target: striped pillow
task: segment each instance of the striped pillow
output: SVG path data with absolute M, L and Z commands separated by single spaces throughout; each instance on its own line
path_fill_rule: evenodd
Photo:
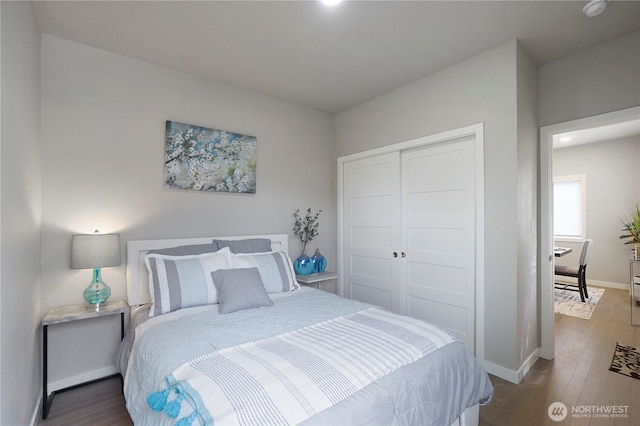
M 152 304 L 149 317 L 170 312 L 187 307 L 217 303 L 218 301 L 216 289 L 211 277 L 211 273 L 219 269 L 230 268 L 230 250 L 226 248 L 213 253 L 206 253 L 198 255 L 180 256 L 173 256 L 157 254 L 150 254 L 145 257 L 145 264 L 149 273 L 149 287 Z
M 291 260 L 287 254 L 281 251 L 276 252 L 241 254 L 231 254 L 231 268 L 248 268 L 257 267 L 259 271 L 262 281 L 267 293 L 275 293 L 292 291 L 299 288 L 293 269 Z

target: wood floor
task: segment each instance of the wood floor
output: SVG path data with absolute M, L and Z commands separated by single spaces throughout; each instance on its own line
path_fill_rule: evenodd
M 556 358 L 551 362 L 540 358 L 518 386 L 491 375 L 495 390 L 491 404 L 480 409 L 480 425 L 640 425 L 640 381 L 608 370 L 613 356 L 616 342 L 640 348 L 640 328 L 630 326 L 630 312 L 628 291 L 607 288 L 590 320 L 585 320 L 563 315 L 556 314 L 555 331 Z M 628 416 L 624 417 L 569 416 L 562 422 L 553 422 L 548 415 L 548 406 L 554 402 L 561 402 L 571 411 L 574 406 L 579 410 L 588 406 L 605 407 L 615 405 L 628 406 Z
M 495 394 L 491 404 L 480 409 L 480 426 L 561 425 L 640 425 L 640 381 L 608 370 L 616 342 L 640 348 L 640 328 L 630 326 L 628 292 L 607 288 L 591 319 L 585 320 L 556 314 L 556 359 L 552 361 L 540 359 L 518 386 L 491 375 L 495 390 Z M 121 393 L 120 378 L 114 378 L 57 394 L 47 420 L 37 423 L 49 426 L 88 425 L 95 426 L 132 425 Z M 586 407 L 628 406 L 628 416 L 611 418 L 595 417 L 574 417 L 570 415 L 562 422 L 553 422 L 546 412 L 552 402 L 563 402 L 571 412 L 573 406 Z
M 133 425 L 125 406 L 124 398 L 122 394 L 121 379 L 117 377 L 100 381 L 56 394 L 46 420 L 41 420 L 41 411 L 38 425 L 55 426 L 100 426 Z

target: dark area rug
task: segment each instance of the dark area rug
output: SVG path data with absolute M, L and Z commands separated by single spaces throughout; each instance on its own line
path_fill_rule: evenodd
M 609 370 L 640 380 L 640 352 L 634 347 L 621 345 L 617 343 L 611 365 Z

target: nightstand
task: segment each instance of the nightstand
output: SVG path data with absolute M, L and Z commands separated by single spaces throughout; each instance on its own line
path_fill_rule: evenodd
M 102 307 L 98 310 L 85 304 L 71 305 L 50 309 L 42 320 L 43 352 L 43 395 L 42 418 L 46 419 L 55 394 L 55 391 L 48 395 L 47 389 L 48 371 L 48 326 L 58 324 L 104 316 L 120 314 L 121 322 L 120 332 L 121 340 L 124 338 L 124 316 L 127 305 L 125 301 L 120 299 L 115 299 L 108 302 L 107 306 Z
M 338 275 L 334 272 L 326 272 L 314 273 L 306 275 L 296 275 L 296 279 L 300 284 L 305 285 L 313 286 L 318 289 L 320 289 L 320 284 L 325 281 L 337 279 Z
M 637 260 L 633 259 L 630 262 L 630 290 L 631 316 L 631 325 L 635 327 L 640 326 L 640 259 Z

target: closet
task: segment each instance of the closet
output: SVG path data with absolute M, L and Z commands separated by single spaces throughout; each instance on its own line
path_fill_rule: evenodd
M 483 242 L 483 207 L 482 126 L 448 132 L 345 157 L 339 158 L 339 270 L 342 296 L 377 305 L 395 312 L 434 322 L 452 331 L 475 352 L 477 287 L 483 267 L 478 268 L 478 244 Z

